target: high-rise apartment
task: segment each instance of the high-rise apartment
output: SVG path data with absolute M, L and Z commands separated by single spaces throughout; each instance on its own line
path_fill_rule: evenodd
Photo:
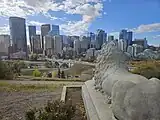
M 14 47 L 14 52 L 17 52 L 22 51 L 26 53 L 26 57 L 27 55 L 27 46 L 26 31 L 26 27 L 25 20 L 24 18 L 16 17 L 11 17 L 9 18 L 10 34 L 12 46 Z
M 32 36 L 36 36 L 36 26 L 28 26 L 29 31 L 29 35 L 30 45 L 31 51 L 33 51 L 33 46 L 31 38 Z
M 79 55 L 81 47 L 81 44 L 79 39 L 75 39 L 77 40 L 74 40 L 74 50 L 77 56 L 78 55 Z
M 45 43 L 45 51 L 47 56 L 50 56 L 54 54 L 54 40 L 53 36 L 47 35 L 44 37 Z
M 8 53 L 10 42 L 10 36 L 8 35 L 0 35 L 0 55 L 8 55 Z
M 32 36 L 31 39 L 33 47 L 33 53 L 35 53 L 39 54 L 41 49 L 41 46 L 40 35 L 34 35 L 36 36 Z
M 54 54 L 57 55 L 55 54 L 60 54 L 61 56 L 62 52 L 63 47 L 62 49 L 63 45 L 62 37 L 57 35 L 58 36 L 54 36 Z
M 42 39 L 41 43 L 43 50 L 44 48 L 44 36 L 48 35 L 49 31 L 51 30 L 50 25 L 51 24 L 45 24 L 41 26 L 41 37 L 42 37 L 41 41 Z

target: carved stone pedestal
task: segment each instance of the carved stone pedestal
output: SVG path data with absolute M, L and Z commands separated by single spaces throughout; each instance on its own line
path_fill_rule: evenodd
M 111 109 L 109 104 L 105 103 L 105 99 L 104 95 L 103 95 L 99 92 L 95 90 L 94 84 L 94 80 L 91 80 L 84 83 L 86 84 L 82 86 L 82 95 L 86 111 L 88 120 L 115 120 L 112 117 L 112 109 Z

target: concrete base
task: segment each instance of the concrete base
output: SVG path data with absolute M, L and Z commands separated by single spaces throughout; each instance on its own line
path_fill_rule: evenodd
M 104 95 L 103 95 L 99 92 L 95 90 L 94 85 L 94 80 L 91 80 L 84 83 L 86 84 L 82 86 L 82 95 L 86 111 L 88 120 L 114 120 L 112 116 L 112 109 L 111 109 L 109 104 L 105 103 L 105 99 Z

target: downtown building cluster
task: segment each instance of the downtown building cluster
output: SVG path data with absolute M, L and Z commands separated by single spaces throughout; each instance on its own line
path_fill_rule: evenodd
M 156 50 L 152 45 L 152 47 L 148 46 L 146 38 L 142 39 L 137 39 L 133 40 L 133 32 L 125 30 L 121 30 L 119 34 L 119 38 L 115 39 L 113 35 L 107 35 L 107 34 L 104 30 L 100 29 L 98 29 L 95 33 L 91 32 L 89 32 L 85 35 L 81 36 L 71 36 L 61 35 L 60 32 L 59 25 L 55 25 L 45 24 L 41 25 L 40 30 L 41 30 L 41 34 L 36 34 L 36 26 L 27 26 L 28 27 L 29 35 L 29 40 L 30 46 L 27 45 L 26 27 L 26 22 L 24 18 L 14 17 L 10 17 L 9 19 L 10 35 L 0 35 L 0 53 L 6 53 L 2 55 L 8 55 L 10 59 L 11 58 L 22 58 L 27 59 L 29 54 L 41 54 L 45 56 L 52 57 L 54 56 L 60 58 L 74 58 L 83 56 L 90 57 L 96 56 L 96 55 L 100 49 L 101 50 L 103 44 L 111 41 L 114 40 L 117 42 L 117 45 L 120 50 L 130 53 L 131 56 L 135 57 L 141 52 L 148 48 Z

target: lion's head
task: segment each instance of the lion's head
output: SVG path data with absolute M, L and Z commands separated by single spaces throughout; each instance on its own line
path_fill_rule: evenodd
M 103 45 L 102 48 L 102 49 L 98 57 L 97 62 L 99 64 L 103 64 L 104 67 L 104 64 L 107 64 L 113 67 L 113 65 L 118 66 L 116 67 L 120 66 L 118 67 L 125 66 L 126 68 L 126 64 L 127 62 L 130 58 L 127 54 L 119 49 L 117 45 L 116 41 L 112 41 L 108 43 Z

